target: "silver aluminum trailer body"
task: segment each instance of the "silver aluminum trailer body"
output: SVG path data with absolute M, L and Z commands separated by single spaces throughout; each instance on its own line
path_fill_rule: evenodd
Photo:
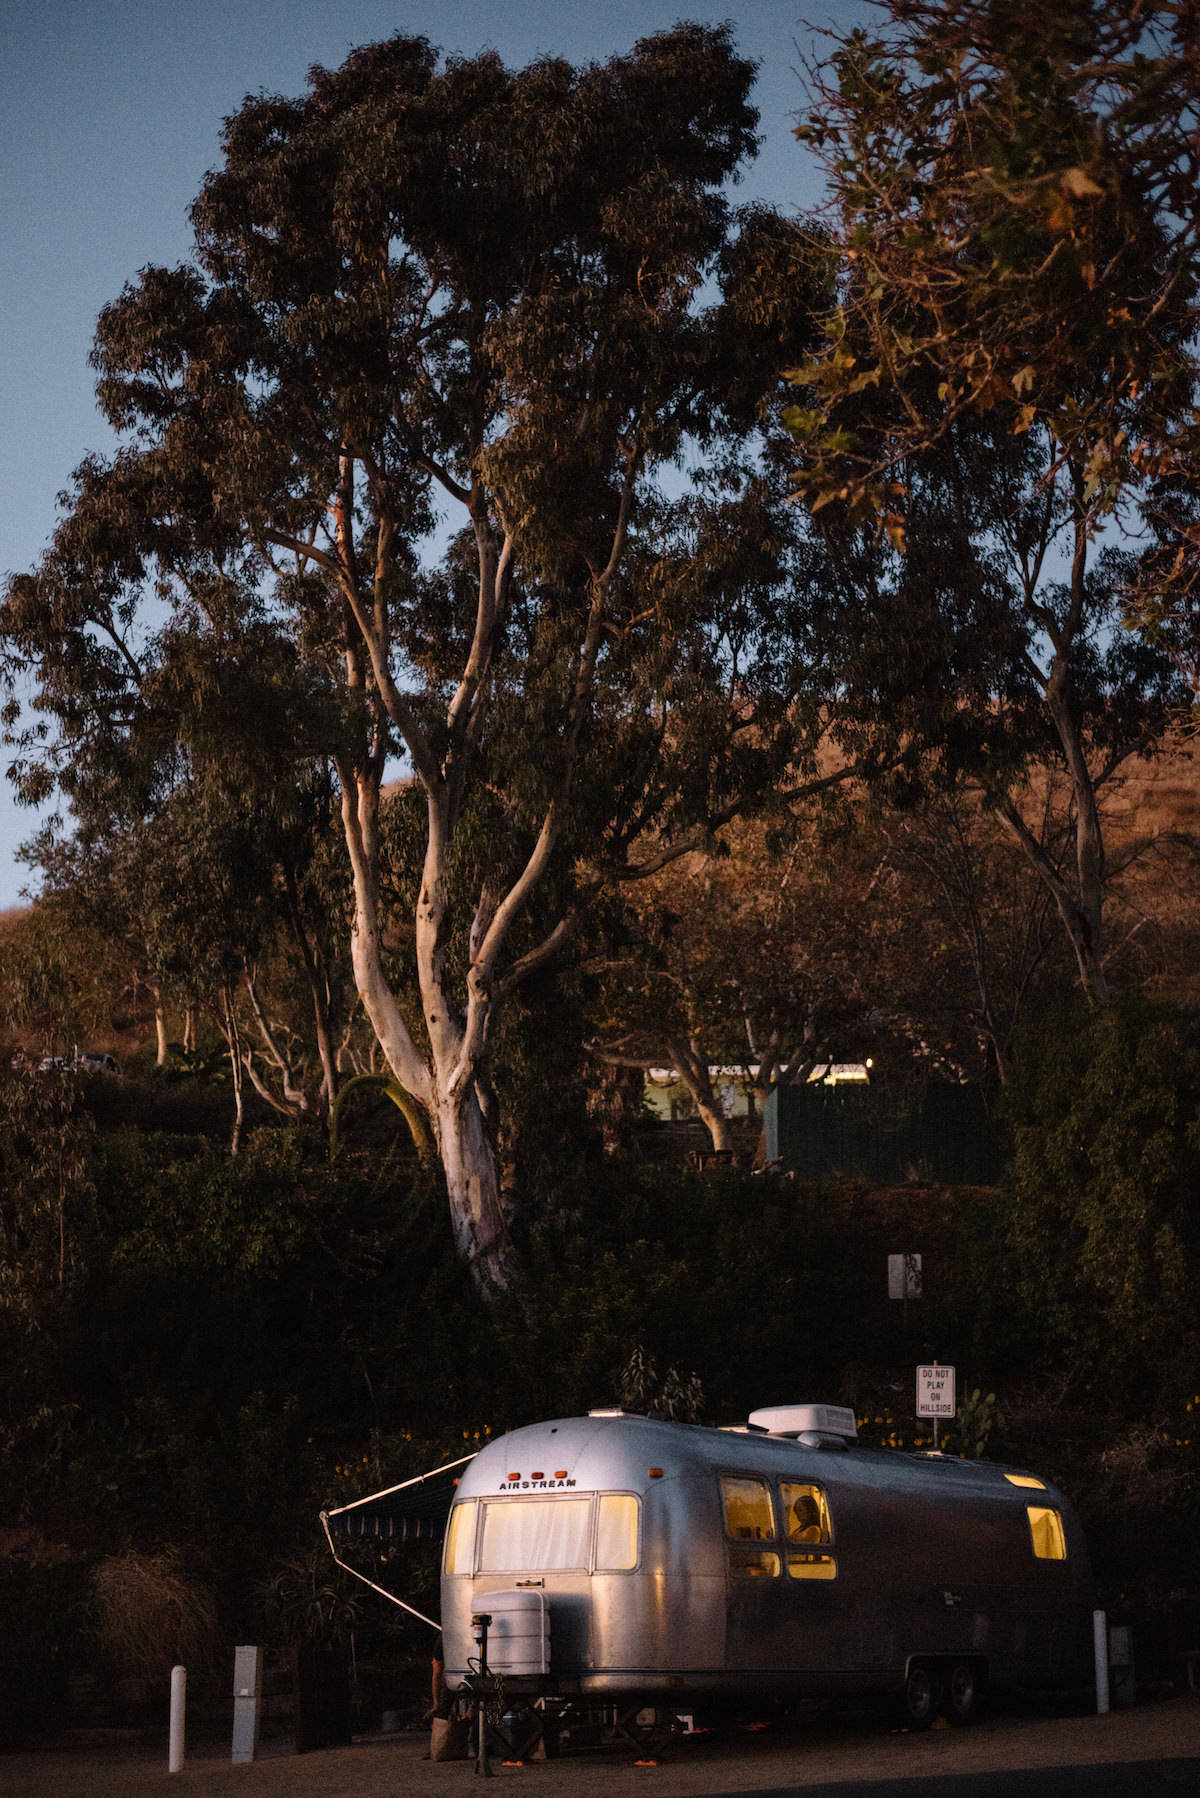
M 969 1688 L 963 1713 L 980 1685 L 1084 1685 L 1091 1669 L 1091 1590 L 1086 1547 L 1071 1505 L 1053 1486 L 1017 1468 L 832 1444 L 813 1446 L 777 1435 L 673 1424 L 626 1414 L 599 1414 L 522 1428 L 485 1447 L 460 1478 L 447 1532 L 441 1591 L 447 1678 L 453 1688 L 465 1684 L 478 1651 L 472 1616 L 536 1592 L 548 1618 L 548 1667 L 516 1683 L 545 1695 L 628 1695 L 671 1705 L 684 1695 L 770 1693 L 801 1697 L 906 1690 L 916 1668 L 926 1668 L 934 1692 Z M 505 1644 L 494 1639 L 490 1665 L 503 1672 Z

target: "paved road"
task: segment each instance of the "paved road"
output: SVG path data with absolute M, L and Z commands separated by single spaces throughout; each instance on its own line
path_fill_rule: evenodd
M 483 1787 L 470 1762 L 436 1764 L 424 1759 L 425 1739 L 415 1735 L 365 1738 L 351 1747 L 296 1757 L 283 1742 L 268 1742 L 254 1765 L 231 1767 L 228 1735 L 191 1744 L 182 1773 L 166 1771 L 166 1730 L 141 1738 L 122 1732 L 81 1733 L 28 1753 L 0 1755 L 0 1793 L 5 1798 L 479 1798 L 484 1790 L 499 1798 L 715 1798 L 892 1798 L 1182 1798 L 1200 1798 L 1200 1696 L 1185 1693 L 1104 1717 L 993 1716 L 963 1730 L 938 1729 L 916 1736 L 858 1722 L 821 1722 L 791 1733 L 726 1734 L 684 1741 L 660 1765 L 638 1766 L 631 1751 L 612 1750 L 513 1767 L 496 1766 L 494 1779 Z
M 996 1771 L 975 1774 L 893 1779 L 876 1777 L 815 1786 L 803 1784 L 750 1793 L 708 1794 L 708 1798 L 799 1798 L 818 1789 L 822 1798 L 1181 1798 L 1200 1794 L 1200 1759 L 1192 1757 L 1160 1761 Z

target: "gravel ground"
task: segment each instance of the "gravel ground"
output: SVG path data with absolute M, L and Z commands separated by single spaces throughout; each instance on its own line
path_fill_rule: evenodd
M 945 1775 L 1196 1759 L 1200 1792 L 1200 1696 L 1183 1694 L 1101 1717 L 997 1716 L 963 1729 L 936 1728 L 926 1734 L 892 1733 L 870 1722 L 819 1722 L 789 1734 L 735 1733 L 682 1740 L 658 1765 L 636 1765 L 633 1750 L 606 1750 L 514 1767 L 493 1763 L 495 1776 L 512 1798 L 617 1798 L 648 1789 L 658 1798 L 704 1798 L 704 1794 L 820 1787 L 855 1780 L 884 1782 Z M 181 1773 L 168 1774 L 166 1730 L 153 1735 L 119 1731 L 78 1731 L 36 1751 L 0 1756 L 0 1792 L 7 1798 L 227 1798 L 468 1798 L 477 1790 L 473 1762 L 429 1763 L 426 1739 L 413 1733 L 361 1738 L 350 1747 L 301 1755 L 269 1742 L 253 1765 L 231 1766 L 228 1747 L 207 1738 L 190 1749 Z

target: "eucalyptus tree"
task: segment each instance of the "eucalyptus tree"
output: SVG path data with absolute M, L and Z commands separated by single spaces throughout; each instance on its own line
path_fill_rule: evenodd
M 131 609 L 150 586 L 206 640 L 252 656 L 255 629 L 283 635 L 322 723 L 305 745 L 335 764 L 354 903 L 350 942 L 357 990 L 393 1077 L 426 1114 L 442 1159 L 456 1240 L 481 1282 L 503 1283 L 509 1220 L 497 1177 L 490 1054 L 497 1008 L 565 945 L 586 891 L 628 877 L 701 839 L 779 779 L 811 714 L 793 705 L 796 666 L 787 608 L 703 578 L 659 477 L 703 452 L 733 532 L 746 443 L 783 366 L 805 352 L 811 305 L 794 227 L 757 209 L 734 216 L 724 190 L 755 145 L 750 68 L 724 29 L 683 24 L 593 67 L 546 58 L 513 73 L 493 54 L 441 61 L 425 40 L 401 36 L 355 51 L 339 70 L 313 69 L 303 98 L 251 97 L 225 125 L 223 155 L 194 205 L 195 261 L 179 269 L 148 268 L 101 317 L 94 355 L 101 406 L 126 443 L 114 462 L 87 475 L 86 565 L 63 585 L 48 568 L 16 597 L 43 619 L 90 590 L 108 633 L 89 719 L 126 703 Z M 384 849 L 386 780 L 413 781 L 424 811 L 420 874 L 410 891 L 392 892 Z M 88 710 L 67 667 L 59 723 Z M 45 640 L 42 678 L 59 679 L 61 651 Z M 94 627 L 72 653 L 100 656 Z
M 903 709 L 912 744 L 923 734 L 956 774 L 969 772 L 1053 897 L 1090 999 L 1108 997 L 1104 909 L 1108 865 L 1102 815 L 1102 787 L 1130 751 L 1152 748 L 1184 691 L 1173 664 L 1189 631 L 1150 599 L 1170 589 L 1186 607 L 1196 486 L 1190 441 L 1196 386 L 1195 22 L 1191 10 L 1157 0 L 1066 0 L 1051 11 L 1025 0 L 999 8 L 979 0 L 885 0 L 878 30 L 845 33 L 814 83 L 800 134 L 826 158 L 840 274 L 822 353 L 794 371 L 800 391 L 787 417 L 801 447 L 797 482 L 812 505 L 864 540 L 868 569 L 850 606 L 852 639 L 875 647 L 847 677 L 873 709 Z M 1070 854 L 1052 855 L 1032 823 L 1021 771 L 1032 760 L 1061 774 L 1069 800 Z M 1165 646 L 1129 628 L 1157 610 Z
M 337 801 L 321 753 L 320 707 L 294 667 L 296 658 L 250 588 L 239 589 L 193 552 L 183 527 L 174 539 L 147 531 L 144 469 L 124 457 L 112 468 L 86 463 L 75 478 L 72 509 L 35 573 L 11 580 L 0 616 L 9 663 L 36 667 L 39 683 L 35 724 L 9 733 L 23 748 L 14 768 L 20 791 L 33 798 L 56 786 L 70 804 L 73 832 L 64 836 L 61 819 L 49 824 L 22 853 L 43 878 L 42 905 L 81 935 L 104 936 L 122 971 L 117 986 L 152 996 L 159 1065 L 167 1061 L 170 1014 L 209 1008 L 228 1044 L 237 1095 L 245 1075 L 271 1104 L 290 1113 L 328 1111 L 336 1085 L 335 1038 L 347 1006 L 334 938 L 347 910 L 348 885 L 330 865 L 325 843 Z M 312 1019 L 303 1030 L 319 1078 L 298 1080 L 278 1006 L 267 999 L 260 974 L 267 961 L 288 950 Z M 165 590 L 167 571 L 180 571 L 179 602 L 169 623 L 142 619 L 143 600 Z M 238 1012 L 249 1014 L 246 1034 L 237 1025 Z

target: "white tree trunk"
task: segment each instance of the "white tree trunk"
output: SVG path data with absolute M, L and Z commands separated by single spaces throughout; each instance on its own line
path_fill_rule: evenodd
M 671 1038 L 668 1044 L 676 1067 L 710 1136 L 713 1151 L 726 1154 L 731 1148 L 729 1121 L 724 1112 L 720 1097 L 712 1085 L 707 1058 L 702 1044 L 695 1039 L 685 1043 L 681 1038 Z
M 604 635 L 606 597 L 621 562 L 644 448 L 634 433 L 622 449 L 624 470 L 608 560 L 591 565 L 586 606 L 555 784 L 525 863 L 503 891 L 492 892 L 486 876 L 476 899 L 465 993 L 456 1003 L 447 968 L 447 872 L 464 782 L 486 713 L 490 675 L 508 604 L 514 540 L 507 527 L 497 543 L 492 502 L 474 479 L 469 492 L 447 484 L 469 512 L 478 550 L 478 597 L 470 649 L 446 716 L 447 745 L 439 750 L 397 680 L 387 618 L 394 520 L 384 488 L 373 494 L 380 511 L 371 599 L 366 601 L 353 536 L 356 463 L 342 450 L 334 506 L 337 556 L 316 555 L 336 576 L 358 635 L 348 640 L 344 658 L 348 691 L 364 695 L 372 684 L 380 706 L 358 765 L 339 762 L 343 823 L 355 890 L 351 944 L 357 991 L 391 1072 L 431 1120 L 445 1174 L 456 1242 L 481 1286 L 504 1289 L 506 1232 L 497 1153 L 478 1095 L 486 1076 L 487 1040 L 499 988 L 525 977 L 555 951 L 569 928 L 564 919 L 499 978 L 499 961 L 510 931 L 543 877 L 561 834 Z M 428 809 L 426 851 L 413 923 L 415 960 L 424 1035 L 419 1048 L 387 976 L 380 900 L 378 816 L 389 729 L 397 732 L 407 748 Z M 305 555 L 314 549 L 277 536 L 274 540 Z
M 231 1067 L 234 1101 L 234 1120 L 231 1134 L 230 1153 L 233 1158 L 239 1154 L 244 1118 L 244 1070 L 234 992 L 227 986 L 222 994 L 222 1006 L 224 1021 L 223 1033 L 227 1044 Z
M 358 993 L 392 1075 L 428 1116 L 444 1171 L 456 1249 L 482 1290 L 503 1290 L 509 1281 L 506 1263 L 507 1234 L 496 1149 L 479 1103 L 471 1066 L 463 1063 L 464 1030 L 446 987 L 439 935 L 441 896 L 436 847 L 427 857 L 416 931 L 418 971 L 430 1051 L 428 1061 L 418 1052 L 389 983 L 383 961 L 374 832 L 378 792 L 368 776 L 343 787 L 343 816 L 354 878 L 355 912 L 351 939 L 352 957 Z
M 718 1153 L 728 1153 L 732 1146 L 728 1119 L 720 1107 L 720 1101 L 714 1096 L 712 1103 L 697 1097 L 696 1101 L 699 1114 L 709 1132 L 713 1150 Z
M 473 1087 L 462 1102 L 444 1101 L 437 1110 L 436 1125 L 439 1148 L 447 1187 L 456 1250 L 481 1289 L 503 1291 L 508 1284 L 506 1219 L 501 1194 L 496 1150 Z

